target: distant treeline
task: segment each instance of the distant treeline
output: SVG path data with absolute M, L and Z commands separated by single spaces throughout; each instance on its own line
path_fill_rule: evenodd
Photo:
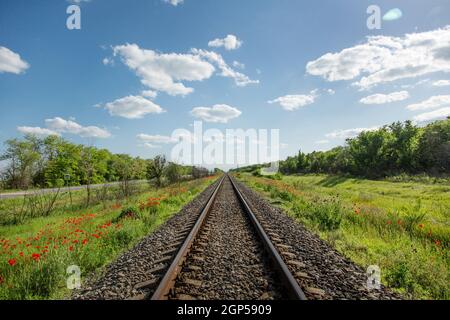
M 87 185 L 108 182 L 148 179 L 153 180 L 159 185 L 165 181 L 174 182 L 189 177 L 197 178 L 211 173 L 206 169 L 189 166 L 183 166 L 167 162 L 164 156 L 158 156 L 153 159 L 143 159 L 139 157 L 132 157 L 126 154 L 113 154 L 107 150 L 72 143 L 60 137 L 52 136 L 41 138 L 31 135 L 27 135 L 22 139 L 12 139 L 5 142 L 6 147 L 4 153 L 0 155 L 0 160 L 6 161 L 6 166 L 1 173 L 1 180 L 3 188 L 22 189 L 33 187 L 55 187 L 67 185 Z
M 447 119 L 433 122 L 423 127 L 416 126 L 410 121 L 393 123 L 373 131 L 364 131 L 354 138 L 347 139 L 345 145 L 334 148 L 328 151 L 316 151 L 306 154 L 300 151 L 296 156 L 289 157 L 285 160 L 280 162 L 280 170 L 282 174 L 311 173 L 346 174 L 373 178 L 377 178 L 402 174 L 417 174 L 424 173 L 432 175 L 450 174 L 450 118 Z M 239 169 L 239 171 L 254 171 L 261 166 L 251 166 Z

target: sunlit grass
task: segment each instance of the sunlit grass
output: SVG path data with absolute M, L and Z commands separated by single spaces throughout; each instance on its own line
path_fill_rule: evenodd
M 450 206 L 450 185 L 404 182 L 376 181 L 324 175 L 285 176 L 278 180 L 256 177 L 246 174 L 238 174 L 241 180 L 267 197 L 273 204 L 281 207 L 290 215 L 326 240 L 339 251 L 362 266 L 377 265 L 381 267 L 382 281 L 407 297 L 422 299 L 450 299 L 450 267 L 448 250 L 450 243 Z
M 116 258 L 120 253 L 129 248 L 146 235 L 150 233 L 180 209 L 213 182 L 215 178 L 206 178 L 188 182 L 159 189 L 152 189 L 123 201 L 110 201 L 80 210 L 62 212 L 58 211 L 50 216 L 32 219 L 22 224 L 0 226 L 0 299 L 56 299 L 66 296 L 71 293 L 66 286 L 66 268 L 71 265 L 80 266 L 83 277 L 98 271 L 105 265 Z M 138 215 L 127 215 L 128 208 L 133 208 Z

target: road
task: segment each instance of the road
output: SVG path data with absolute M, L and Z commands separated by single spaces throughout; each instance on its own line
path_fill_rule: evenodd
M 44 189 L 37 189 L 22 191 L 6 193 L 0 193 L 0 200 L 7 199 L 11 199 L 25 196 L 26 195 L 38 193 L 53 193 L 58 191 L 58 188 L 48 188 Z M 60 192 L 72 190 L 70 191 L 76 191 L 86 189 L 87 185 L 81 185 L 83 186 L 78 186 L 64 187 L 60 188 Z M 105 186 L 112 186 L 120 184 L 120 182 L 110 182 L 112 183 L 99 184 L 95 184 L 91 185 L 91 188 L 99 188 Z M 134 180 L 136 181 L 131 181 L 129 182 L 136 183 L 142 183 L 147 181 L 145 180 Z

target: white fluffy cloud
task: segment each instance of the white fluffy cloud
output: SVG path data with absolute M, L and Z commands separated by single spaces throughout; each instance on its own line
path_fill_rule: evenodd
M 21 59 L 20 55 L 3 46 L 0 46 L 0 73 L 9 72 L 7 73 L 22 74 L 25 70 L 29 68 L 29 64 L 25 61 Z
M 174 6 L 178 6 L 176 5 L 181 4 L 185 1 L 183 0 L 164 0 L 164 2 L 168 3 Z
M 17 130 L 22 133 L 26 134 L 30 134 L 38 136 L 61 135 L 57 132 L 46 128 L 36 127 L 21 126 L 16 128 L 18 129 Z
M 315 100 L 317 96 L 316 95 L 315 90 L 310 93 L 311 94 L 305 95 L 287 95 L 279 97 L 273 100 L 268 101 L 269 104 L 273 104 L 276 103 L 280 105 L 283 109 L 288 111 L 292 111 L 304 106 L 312 104 Z
M 210 63 L 201 59 L 198 55 L 190 54 L 179 54 L 175 53 L 161 54 L 151 50 L 141 49 L 137 44 L 127 44 L 113 47 L 114 55 L 119 55 L 127 66 L 137 74 L 143 84 L 154 90 L 168 93 L 170 95 L 186 95 L 193 92 L 193 88 L 186 87 L 181 81 L 201 81 L 211 77 L 215 69 Z
M 441 87 L 446 86 L 450 86 L 450 80 L 439 80 L 434 82 L 433 81 L 433 86 Z
M 413 120 L 417 122 L 424 122 L 434 120 L 445 119 L 445 118 L 450 116 L 450 107 L 444 107 L 446 108 L 442 108 L 429 112 L 420 114 L 414 117 Z
M 82 137 L 107 138 L 112 135 L 106 130 L 95 126 L 83 126 L 71 120 L 66 120 L 60 117 L 56 117 L 51 119 L 46 119 L 45 121 L 47 128 L 53 131 L 60 133 L 68 133 L 78 135 Z
M 220 75 L 224 77 L 228 77 L 234 79 L 236 85 L 242 87 L 246 86 L 250 84 L 258 84 L 260 80 L 252 80 L 247 76 L 233 69 L 226 63 L 221 55 L 217 53 L 210 51 L 199 49 L 194 48 L 190 51 L 197 56 L 206 59 L 217 66 L 221 71 Z
M 416 104 L 412 104 L 405 107 L 409 110 L 413 111 L 418 110 L 423 110 L 435 108 L 438 108 L 446 106 L 450 106 L 450 95 L 439 95 L 437 96 L 433 96 L 426 100 Z
M 400 91 L 398 92 L 393 92 L 389 94 L 376 94 L 365 97 L 360 100 L 360 103 L 367 104 L 384 104 L 393 102 L 402 101 L 410 97 L 408 91 Z
M 240 40 L 234 35 L 228 34 L 225 38 L 219 39 L 221 38 L 217 38 L 213 40 L 208 42 L 208 46 L 211 47 L 223 47 L 227 50 L 233 50 L 237 49 L 241 46 L 243 42 Z
M 350 80 L 361 77 L 353 84 L 362 89 L 367 89 L 380 84 L 402 79 L 412 78 L 435 72 L 450 72 L 450 25 L 444 28 L 426 32 L 406 34 L 402 37 L 378 36 L 370 36 L 364 44 L 359 44 L 336 53 L 328 53 L 313 61 L 308 62 L 306 68 L 308 74 L 320 76 L 329 81 Z
M 129 119 L 139 119 L 144 117 L 145 115 L 153 113 L 163 113 L 164 111 L 160 106 L 149 100 L 141 96 L 134 96 L 130 95 L 105 104 L 104 108 L 109 111 L 110 115 L 115 116 L 123 117 Z
M 368 128 L 354 128 L 350 129 L 338 130 L 332 132 L 325 135 L 327 138 L 334 139 L 343 139 L 352 138 L 358 135 L 362 132 L 367 131 L 373 131 L 378 129 L 380 127 L 372 127 Z
M 211 107 L 198 107 L 194 108 L 191 112 L 192 115 L 206 122 L 221 123 L 226 123 L 230 120 L 238 117 L 241 115 L 241 111 L 236 108 L 230 106 L 225 104 L 217 104 Z
M 142 141 L 147 143 L 154 144 L 164 144 L 175 143 L 176 141 L 177 140 L 169 136 L 159 135 L 150 135 L 141 133 L 137 135 L 137 138 Z

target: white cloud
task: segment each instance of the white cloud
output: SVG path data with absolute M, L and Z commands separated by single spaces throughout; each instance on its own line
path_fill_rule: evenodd
M 327 138 L 334 139 L 343 139 L 356 137 L 358 135 L 362 132 L 367 131 L 373 131 L 378 129 L 380 127 L 372 127 L 368 128 L 357 128 L 341 130 L 337 130 L 332 132 L 325 135 Z
M 234 35 L 229 34 L 224 38 L 223 39 L 217 38 L 213 40 L 208 42 L 208 46 L 211 47 L 223 47 L 227 50 L 233 50 L 237 49 L 241 46 L 243 42 L 240 40 Z
M 57 132 L 46 128 L 37 127 L 19 126 L 21 127 L 17 127 L 17 130 L 22 133 L 25 134 L 30 134 L 38 136 L 61 135 Z
M 112 135 L 106 130 L 95 126 L 88 126 L 84 127 L 74 121 L 70 120 L 66 120 L 60 117 L 56 117 L 52 119 L 46 119 L 45 121 L 47 128 L 53 131 L 60 133 L 68 133 L 78 135 L 82 137 L 107 138 Z
M 446 108 L 442 108 L 429 112 L 420 114 L 414 117 L 413 120 L 417 122 L 424 122 L 434 120 L 445 119 L 445 118 L 450 116 L 450 107 L 444 107 Z
M 232 65 L 237 68 L 244 69 L 245 69 L 245 64 L 241 63 L 238 61 L 233 61 Z
M 221 76 L 226 77 L 233 78 L 236 85 L 242 87 L 246 86 L 250 84 L 258 84 L 260 80 L 252 80 L 247 76 L 241 73 L 234 70 L 226 63 L 221 55 L 217 53 L 210 51 L 199 49 L 194 48 L 190 51 L 199 57 L 204 58 L 213 63 L 221 70 Z
M 331 89 L 327 89 L 326 92 L 330 95 L 334 95 L 335 94 L 335 90 Z
M 450 95 L 439 95 L 437 96 L 433 96 L 426 100 L 416 104 L 412 104 L 407 106 L 406 108 L 413 111 L 416 110 L 423 110 L 442 107 L 450 105 Z
M 203 120 L 207 122 L 220 123 L 226 123 L 230 120 L 238 117 L 242 114 L 238 109 L 225 104 L 217 104 L 211 107 L 198 107 L 194 108 L 191 112 L 192 115 Z
M 0 73 L 8 72 L 9 73 L 20 74 L 29 68 L 29 64 L 25 61 L 21 59 L 20 55 L 3 46 L 0 46 Z
M 157 97 L 157 92 L 152 90 L 145 90 L 141 92 L 141 95 L 147 98 L 153 99 Z
M 174 6 L 178 6 L 176 5 L 181 4 L 185 1 L 183 0 L 164 0 L 164 2 L 168 3 Z
M 151 144 L 168 144 L 177 142 L 177 140 L 169 136 L 159 135 L 150 135 L 141 133 L 137 135 L 137 138 L 142 141 Z
M 434 82 L 433 81 L 433 86 L 441 87 L 446 86 L 450 86 L 450 80 L 439 80 Z
M 179 81 L 201 81 L 211 77 L 215 69 L 210 63 L 201 59 L 198 55 L 188 54 L 179 54 L 175 53 L 161 54 L 151 50 L 141 49 L 137 44 L 128 44 L 124 45 L 113 47 L 114 55 L 120 55 L 122 60 L 129 68 L 135 72 L 143 84 L 154 90 L 168 93 L 170 95 L 186 95 L 194 91 L 194 89 L 186 86 Z
M 317 96 L 316 93 L 318 91 L 314 90 L 309 94 L 307 95 L 287 95 L 279 97 L 273 100 L 268 101 L 269 104 L 273 104 L 276 103 L 280 105 L 283 109 L 288 111 L 292 111 L 304 106 L 312 104 L 315 100 Z
M 398 92 L 393 92 L 389 94 L 376 94 L 365 97 L 360 100 L 360 103 L 365 104 L 384 104 L 393 102 L 402 101 L 410 97 L 408 91 L 400 91 Z
M 378 36 L 370 36 L 365 43 L 348 48 L 336 53 L 328 53 L 313 61 L 308 62 L 306 68 L 308 74 L 320 76 L 329 81 L 350 80 L 361 77 L 354 85 L 362 89 L 367 89 L 377 85 L 401 79 L 412 78 L 435 72 L 450 72 L 450 25 L 444 28 L 426 32 L 406 34 L 402 37 Z
M 114 60 L 111 58 L 105 57 L 102 61 L 103 64 L 106 65 L 114 65 Z
M 143 118 L 146 114 L 157 113 L 157 114 L 165 112 L 160 106 L 149 100 L 141 96 L 134 96 L 130 95 L 105 104 L 103 107 L 109 111 L 110 115 L 115 116 L 123 117 L 129 119 L 138 119 Z
M 316 141 L 316 144 L 328 144 L 330 141 L 326 139 L 322 139 L 324 140 L 320 140 Z

